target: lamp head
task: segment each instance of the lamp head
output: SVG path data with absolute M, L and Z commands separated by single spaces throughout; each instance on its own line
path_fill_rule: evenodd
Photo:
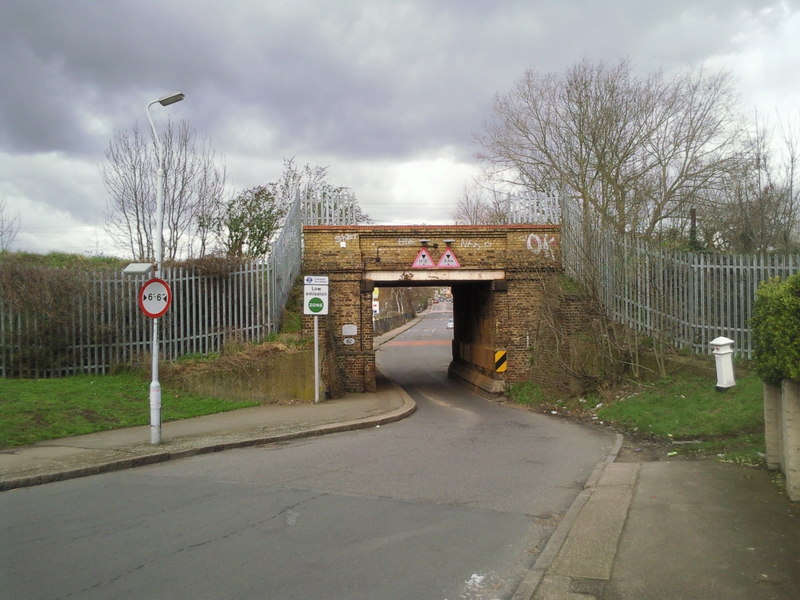
M 157 102 L 162 106 L 166 106 L 182 101 L 185 97 L 185 93 L 178 91 L 174 93 L 159 99 Z

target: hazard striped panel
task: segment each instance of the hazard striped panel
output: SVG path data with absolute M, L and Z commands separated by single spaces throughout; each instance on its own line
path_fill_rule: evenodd
M 495 371 L 499 373 L 505 372 L 507 368 L 507 354 L 505 350 L 496 350 L 495 353 Z

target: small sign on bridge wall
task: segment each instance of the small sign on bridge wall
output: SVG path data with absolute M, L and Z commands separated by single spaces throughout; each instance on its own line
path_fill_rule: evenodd
M 447 247 L 441 257 L 437 264 L 437 268 L 460 268 L 461 264 L 453 251 L 450 247 Z
M 495 371 L 499 373 L 504 373 L 507 369 L 507 354 L 506 350 L 497 350 L 495 353 Z
M 436 264 L 433 260 L 428 249 L 424 247 L 419 250 L 419 251 L 417 256 L 412 265 L 412 268 L 435 268 Z
M 418 269 L 433 268 L 460 268 L 461 265 L 453 250 L 448 245 L 437 262 L 434 259 L 428 247 L 422 247 L 418 252 L 417 256 L 412 264 L 412 268 Z

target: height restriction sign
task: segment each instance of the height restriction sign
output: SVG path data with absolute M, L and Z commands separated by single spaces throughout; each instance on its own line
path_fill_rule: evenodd
M 138 304 L 143 313 L 149 317 L 154 318 L 158 318 L 165 314 L 171 305 L 172 297 L 172 293 L 170 287 L 167 282 L 159 278 L 152 278 L 143 284 L 139 291 Z

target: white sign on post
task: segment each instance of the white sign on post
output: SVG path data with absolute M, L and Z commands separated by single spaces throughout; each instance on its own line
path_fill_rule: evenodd
M 172 298 L 172 292 L 168 283 L 160 278 L 152 278 L 143 284 L 140 289 L 138 297 L 138 304 L 141 310 L 149 317 L 154 318 L 158 318 L 166 313 L 171 304 Z
M 308 275 L 304 277 L 304 284 L 309 285 L 313 284 L 316 285 L 322 285 L 326 286 L 329 285 L 329 276 L 322 276 Z
M 328 315 L 328 285 L 306 284 L 304 287 L 304 315 Z
M 315 403 L 319 402 L 320 398 L 320 375 L 319 352 L 319 333 L 318 316 L 328 314 L 328 285 L 329 281 L 327 276 L 320 276 L 308 275 L 304 277 L 304 315 L 314 315 L 314 343 Z

